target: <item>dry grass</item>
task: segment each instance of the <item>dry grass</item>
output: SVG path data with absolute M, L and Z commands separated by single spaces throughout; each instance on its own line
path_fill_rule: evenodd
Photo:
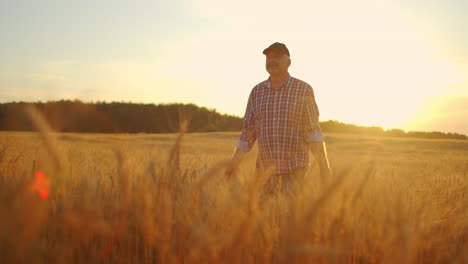
M 330 160 L 337 174 L 331 179 L 320 179 L 317 167 L 310 169 L 296 196 L 261 197 L 262 178 L 254 176 L 255 151 L 249 154 L 249 158 L 242 166 L 237 181 L 225 182 L 223 170 L 237 140 L 238 133 L 225 133 L 166 135 L 144 135 L 60 134 L 48 133 L 47 124 L 37 123 L 40 133 L 0 133 L 0 263 L 336 263 L 468 263 L 468 199 L 466 195 L 468 170 L 468 141 L 366 138 L 340 135 L 327 135 Z M 37 170 L 43 171 L 50 179 L 50 196 L 42 200 L 31 187 Z

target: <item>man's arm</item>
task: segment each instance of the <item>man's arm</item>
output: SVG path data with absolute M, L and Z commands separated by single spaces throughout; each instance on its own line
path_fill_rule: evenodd
M 321 142 L 315 141 L 317 142 L 309 142 L 309 146 L 310 150 L 314 156 L 318 164 L 320 169 L 320 173 L 322 177 L 327 177 L 333 174 L 332 170 L 331 170 L 328 158 L 327 153 L 325 142 Z
M 245 156 L 247 152 L 245 152 L 241 150 L 238 148 L 236 148 L 234 153 L 231 159 L 231 161 L 226 171 L 226 177 L 229 179 L 233 177 L 234 177 L 237 172 L 239 166 L 241 162 Z
M 254 113 L 253 103 L 252 92 L 249 97 L 246 111 L 244 119 L 244 123 L 241 136 L 237 144 L 236 149 L 231 159 L 230 165 L 228 167 L 226 171 L 226 176 L 229 178 L 233 177 L 236 173 L 239 166 L 246 153 L 250 151 L 254 144 L 257 138 L 257 130 L 255 118 Z
M 324 141 L 324 137 L 319 124 L 319 112 L 318 107 L 316 103 L 314 93 L 312 87 L 308 86 L 305 92 L 304 99 L 303 121 L 304 128 L 305 132 L 305 139 L 311 151 L 319 165 L 322 176 L 327 176 L 332 174 L 327 155 L 326 146 Z

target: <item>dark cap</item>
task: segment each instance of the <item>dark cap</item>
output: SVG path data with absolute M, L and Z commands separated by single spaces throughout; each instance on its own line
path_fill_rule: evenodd
M 287 55 L 290 56 L 289 50 L 287 48 L 285 44 L 277 42 L 276 42 L 272 44 L 267 48 L 263 51 L 263 54 L 267 55 L 267 53 L 273 50 L 274 50 Z

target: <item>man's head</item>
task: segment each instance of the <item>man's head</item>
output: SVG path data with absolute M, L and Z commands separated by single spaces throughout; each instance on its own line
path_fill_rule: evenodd
M 285 45 L 281 43 L 275 42 L 263 51 L 266 56 L 266 68 L 267 72 L 271 75 L 281 75 L 286 74 L 291 63 L 290 55 L 289 51 Z

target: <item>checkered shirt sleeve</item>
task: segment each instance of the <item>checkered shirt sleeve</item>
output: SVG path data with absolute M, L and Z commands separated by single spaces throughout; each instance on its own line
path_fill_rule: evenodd
M 253 90 L 249 97 L 249 98 L 244 118 L 242 133 L 239 142 L 238 140 L 237 148 L 245 152 L 250 151 L 254 145 L 257 138 L 257 126 L 255 118 L 254 110 L 253 105 Z

